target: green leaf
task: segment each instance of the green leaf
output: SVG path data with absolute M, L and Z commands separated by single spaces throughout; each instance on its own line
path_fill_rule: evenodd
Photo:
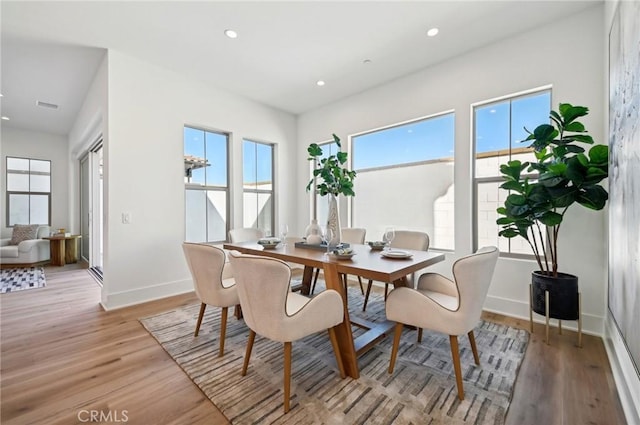
M 507 212 L 505 207 L 498 207 L 500 208 L 496 208 L 498 209 L 496 210 L 498 214 L 506 215 Z
M 550 171 L 554 174 L 560 176 L 566 171 L 567 167 L 568 166 L 564 163 L 560 162 L 558 163 L 550 164 L 548 167 L 549 171 Z
M 514 223 L 514 219 L 507 217 L 497 218 L 496 223 L 499 225 L 506 225 Z
M 577 200 L 577 202 L 586 207 L 595 210 L 601 210 L 605 205 L 608 198 L 608 193 L 603 187 L 599 186 L 592 186 L 584 189 L 580 194 Z
M 507 190 L 511 190 L 515 191 L 519 193 L 523 193 L 524 190 L 522 185 L 517 181 L 507 181 L 500 186 L 500 188 Z
M 584 132 L 585 128 L 583 124 L 577 121 L 574 121 L 564 127 L 565 132 L 566 131 L 575 132 Z
M 564 175 L 576 185 L 581 185 L 584 180 L 584 175 L 586 170 L 584 166 L 580 160 L 579 156 L 574 156 L 567 161 L 567 169 Z
M 510 238 L 516 237 L 520 235 L 518 232 L 510 228 L 506 229 L 505 229 L 499 232 L 499 236 Z
M 566 136 L 566 139 L 571 140 L 582 142 L 582 143 L 593 144 L 594 142 L 593 138 L 591 136 L 582 134 L 584 135 L 576 135 Z
M 341 143 L 340 140 L 341 140 L 336 134 L 332 134 L 334 141 L 339 148 L 341 147 Z
M 511 194 L 507 197 L 506 201 L 511 204 L 514 205 L 518 206 L 523 205 L 526 203 L 526 199 L 524 196 L 517 194 Z
M 347 160 L 348 154 L 345 152 L 337 152 L 337 155 L 336 153 L 337 158 L 340 163 L 340 164 L 344 164 Z
M 586 155 L 582 154 L 577 154 L 576 157 L 582 166 L 587 167 L 589 164 L 589 160 Z
M 561 223 L 563 218 L 561 214 L 551 211 L 547 211 L 539 217 L 539 221 L 546 225 L 547 226 L 555 226 Z
M 317 144 L 315 143 L 311 143 L 307 149 L 307 150 L 310 156 L 313 157 L 321 156 L 323 152 L 321 147 Z
M 565 128 L 576 119 L 580 117 L 584 116 L 588 114 L 588 108 L 580 106 L 574 106 L 570 104 L 560 104 L 560 115 L 563 117 Z
M 574 145 L 567 145 L 566 148 L 568 152 L 573 153 L 582 153 L 586 150 L 580 146 Z
M 543 141 L 549 141 L 556 137 L 558 134 L 557 130 L 552 126 L 548 124 L 542 124 L 537 127 L 534 131 L 534 135 L 536 140 Z
M 608 164 L 609 151 L 608 146 L 604 145 L 594 145 L 589 151 L 589 155 L 591 163 L 600 164 Z

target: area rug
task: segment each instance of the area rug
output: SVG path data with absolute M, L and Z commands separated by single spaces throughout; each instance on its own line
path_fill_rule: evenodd
M 224 357 L 218 358 L 220 309 L 208 307 L 198 338 L 193 336 L 200 305 L 196 304 L 139 320 L 202 391 L 224 414 L 234 424 L 443 424 L 504 424 L 519 368 L 530 336 L 526 331 L 482 321 L 474 331 L 481 362 L 476 367 L 467 337 L 459 337 L 465 396 L 464 402 L 458 399 L 448 336 L 424 330 L 422 343 L 417 343 L 417 331 L 405 329 L 402 337 L 394 373 L 388 374 L 392 335 L 386 338 L 358 359 L 361 374 L 359 379 L 340 379 L 328 336 L 325 332 L 293 342 L 291 393 L 291 411 L 283 415 L 283 345 L 260 337 L 256 338 L 247 375 L 243 378 L 240 373 L 246 347 L 248 331 L 243 321 L 231 318 L 228 324 Z M 371 293 L 367 313 L 361 313 L 363 298 L 358 288 L 349 287 L 350 312 L 375 322 L 385 320 L 382 295 Z M 363 331 L 353 326 L 354 337 Z
M 43 267 L 29 267 L 27 268 L 18 268 L 4 269 L 0 270 L 0 282 L 1 288 L 0 293 L 8 293 L 28 289 L 44 287 L 46 283 L 44 271 Z

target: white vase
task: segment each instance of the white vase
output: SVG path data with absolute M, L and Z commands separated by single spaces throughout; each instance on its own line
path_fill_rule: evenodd
M 331 238 L 329 242 L 329 246 L 336 246 L 340 244 L 341 232 L 339 215 L 337 197 L 332 194 L 328 194 L 328 208 L 327 229 L 331 231 Z

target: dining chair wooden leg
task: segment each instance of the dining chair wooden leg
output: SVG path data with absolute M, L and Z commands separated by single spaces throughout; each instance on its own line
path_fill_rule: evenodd
M 345 296 L 347 296 L 348 292 L 347 274 L 341 274 L 342 282 L 344 288 Z
M 388 373 L 393 373 L 394 365 L 395 367 L 395 362 L 399 346 L 399 344 L 403 328 L 403 324 L 398 322 L 395 326 L 394 338 L 389 367 Z
M 341 358 L 337 339 L 336 334 L 334 328 L 329 328 L 328 331 L 330 339 L 334 352 L 336 359 L 337 365 L 339 369 L 340 376 L 343 380 L 346 376 L 343 363 Z
M 362 312 L 366 311 L 366 308 L 371 290 L 372 288 L 373 281 L 371 279 L 368 281 L 366 293 L 364 297 L 363 308 Z
M 292 342 L 285 342 L 284 345 L 284 413 L 287 413 L 290 409 L 290 391 L 291 369 L 291 360 Z
M 422 342 L 423 330 L 423 328 L 418 328 L 418 335 L 417 342 L 420 343 Z
M 361 291 L 361 293 L 364 297 L 365 293 L 362 280 L 360 276 L 357 276 L 357 277 Z
M 203 318 L 206 307 L 206 305 L 205 303 L 201 303 L 199 314 L 194 335 L 194 337 L 197 337 L 199 333 L 199 331 Z
M 221 318 L 220 340 L 219 345 L 219 357 L 222 357 L 224 353 L 224 347 L 226 335 L 226 329 L 228 314 L 228 307 L 222 307 Z
M 245 376 L 246 374 L 253 346 L 256 334 L 253 330 L 250 329 L 248 339 L 245 357 L 241 373 L 242 376 Z
M 450 343 L 456 380 L 458 392 L 458 397 L 460 400 L 464 400 L 464 394 L 462 378 L 461 371 L 459 351 L 458 342 L 458 338 L 454 335 L 450 335 Z
M 315 289 L 319 274 L 320 269 L 318 268 L 315 269 L 315 274 L 313 280 L 311 288 L 309 295 L 313 295 Z
M 480 365 L 480 360 L 478 354 L 476 343 L 474 335 L 473 330 L 472 330 L 468 332 L 468 336 L 472 350 L 475 362 L 476 365 Z

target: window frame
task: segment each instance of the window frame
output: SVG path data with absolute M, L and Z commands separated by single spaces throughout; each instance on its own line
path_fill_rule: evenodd
M 471 129 L 471 157 L 472 195 L 472 217 L 473 251 L 479 250 L 479 227 L 478 218 L 479 214 L 478 185 L 484 183 L 500 183 L 505 182 L 499 170 L 495 176 L 476 177 L 476 170 L 478 157 L 476 151 L 477 144 L 476 137 L 476 109 L 490 105 L 509 101 L 509 109 L 510 113 L 509 124 L 509 133 L 511 136 L 512 123 L 511 108 L 514 100 L 521 99 L 542 94 L 545 92 L 549 92 L 549 112 L 553 103 L 553 85 L 546 85 L 520 92 L 514 93 L 475 103 L 470 105 Z M 509 251 L 503 251 L 499 249 L 499 256 L 509 258 L 530 260 L 536 258 L 532 253 L 530 254 L 511 252 L 511 238 L 506 238 L 509 247 Z M 506 161 L 510 161 L 513 154 L 532 152 L 534 150 L 527 147 L 514 148 L 510 135 L 509 139 L 508 158 Z M 521 175 L 535 180 L 538 176 L 538 173 L 526 173 Z
M 258 165 L 257 156 L 257 149 L 258 145 L 264 145 L 270 147 L 271 151 L 271 190 L 254 188 L 255 189 L 249 189 L 245 187 L 244 174 L 244 169 L 243 172 L 243 180 L 242 184 L 243 192 L 243 208 L 247 207 L 244 203 L 244 193 L 267 194 L 271 194 L 271 227 L 273 234 L 272 236 L 276 235 L 275 220 L 275 200 L 276 193 L 275 189 L 276 185 L 275 178 L 275 157 L 276 145 L 273 143 L 262 141 L 250 138 L 242 138 L 242 163 L 244 167 L 245 142 L 252 143 L 255 145 L 256 151 L 255 159 L 256 181 L 257 184 L 257 169 Z M 243 226 L 247 228 L 246 223 L 243 222 Z
M 13 156 L 7 155 L 5 158 L 5 172 L 6 196 L 5 200 L 6 212 L 5 222 L 7 228 L 11 228 L 15 226 L 15 224 L 39 224 L 49 226 L 51 226 L 51 219 L 52 207 L 51 203 L 53 186 L 52 177 L 52 160 L 35 158 Z M 30 206 L 29 208 L 29 218 L 28 223 L 10 223 L 11 203 L 11 195 L 27 195 L 30 204 L 32 195 L 42 196 L 46 196 L 47 200 L 47 223 L 31 223 Z M 13 191 L 9 190 L 9 174 L 25 174 L 30 177 L 32 174 L 39 175 L 49 175 L 49 192 L 25 191 Z M 29 161 L 29 171 L 23 172 L 10 172 L 8 163 L 10 159 L 17 159 Z M 49 163 L 49 173 L 37 172 L 31 172 L 31 161 L 40 161 Z M 31 178 L 28 179 L 30 185 Z
M 230 206 L 231 178 L 230 161 L 231 133 L 219 130 L 215 130 L 198 126 L 185 124 L 183 127 L 183 162 L 185 153 L 185 145 L 184 130 L 187 128 L 203 132 L 205 136 L 203 139 L 205 158 L 206 161 L 206 134 L 210 133 L 225 137 L 226 141 L 226 186 L 214 185 L 206 184 L 206 176 L 205 179 L 205 184 L 195 184 L 185 181 L 185 203 L 184 201 L 185 215 L 184 227 L 185 233 L 185 241 L 187 233 L 187 206 L 186 195 L 188 190 L 197 190 L 204 191 L 206 200 L 206 192 L 210 191 L 219 192 L 225 192 L 225 201 L 226 205 L 225 212 L 226 217 L 225 224 L 224 239 L 220 240 L 208 240 L 209 230 L 209 223 L 207 214 L 205 214 L 206 225 L 205 232 L 207 240 L 197 242 L 204 243 L 220 243 L 227 242 L 230 228 L 230 222 L 231 210 Z

